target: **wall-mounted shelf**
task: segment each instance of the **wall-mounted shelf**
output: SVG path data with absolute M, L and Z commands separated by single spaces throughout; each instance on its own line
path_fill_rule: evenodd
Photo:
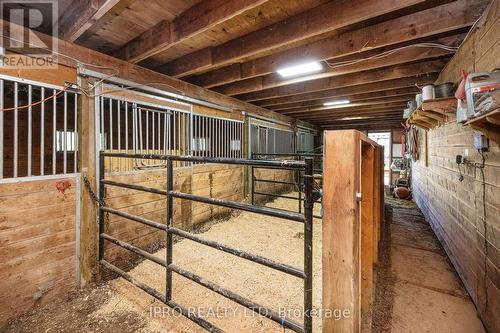
M 440 98 L 431 100 L 423 101 L 421 106 L 422 110 L 442 114 L 447 116 L 454 115 L 456 112 L 457 105 L 457 101 L 455 97 L 448 97 L 446 98 Z
M 470 126 L 474 129 L 482 132 L 485 136 L 494 141 L 498 144 L 500 144 L 500 109 L 496 109 L 486 114 L 470 120 L 464 124 Z
M 445 123 L 456 119 L 456 105 L 457 103 L 455 97 L 449 98 L 441 98 L 422 102 L 422 105 L 411 114 L 408 120 L 409 123 L 420 127 L 426 130 L 433 128 Z

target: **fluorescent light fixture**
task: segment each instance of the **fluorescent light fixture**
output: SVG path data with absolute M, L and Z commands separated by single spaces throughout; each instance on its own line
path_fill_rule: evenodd
M 356 117 L 348 117 L 340 118 L 337 120 L 357 120 L 366 119 L 369 117 L 365 117 L 360 116 Z
M 281 76 L 285 77 L 298 76 L 296 75 L 306 74 L 319 71 L 322 70 L 322 65 L 318 62 L 308 62 L 310 63 L 306 63 L 298 65 L 288 67 L 277 70 L 277 71 Z
M 324 106 L 328 106 L 341 105 L 348 104 L 351 102 L 348 100 L 338 100 L 336 101 L 328 102 L 324 103 Z

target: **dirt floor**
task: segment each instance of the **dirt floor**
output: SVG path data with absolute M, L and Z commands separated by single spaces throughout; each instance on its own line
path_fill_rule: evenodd
M 387 198 L 385 232 L 378 266 L 376 294 L 373 315 L 370 319 L 373 333 L 484 333 L 484 328 L 469 297 L 429 225 L 413 202 Z M 84 289 L 71 295 L 66 299 L 32 311 L 18 318 L 0 331 L 8 333 L 75 332 L 137 332 L 141 333 L 164 332 L 206 332 L 195 324 L 174 312 L 129 283 L 120 278 L 102 285 Z M 182 267 L 277 311 L 287 309 L 292 319 L 301 322 L 303 289 L 302 280 L 185 240 L 174 245 L 174 262 Z M 223 222 L 214 224 L 202 233 L 204 237 L 298 267 L 303 267 L 303 224 L 244 212 Z M 273 322 L 257 315 L 216 294 L 174 274 L 174 300 L 198 313 L 227 332 L 289 332 Z M 144 261 L 130 271 L 131 275 L 164 293 L 164 269 L 153 263 Z M 321 308 L 321 220 L 314 220 L 314 307 Z M 297 203 L 284 199 L 278 199 L 267 206 L 295 209 Z M 318 317 L 314 321 L 314 332 L 321 332 L 321 322 Z M 164 258 L 164 250 L 159 250 L 156 255 Z
M 378 270 L 376 296 L 372 321 L 372 333 L 379 333 L 425 333 L 437 332 L 444 333 L 481 333 L 485 331 L 472 302 L 430 226 L 425 220 L 417 206 L 411 201 L 386 198 L 386 224 L 385 237 Z
M 41 308 L 22 316 L 4 328 L 4 332 L 194 332 L 205 332 L 204 330 L 121 278 L 117 278 L 103 285 L 76 293 L 64 301 Z M 286 313 L 290 319 L 302 323 L 303 289 L 303 280 L 184 239 L 174 245 L 174 263 L 181 267 L 276 311 Z M 299 268 L 303 268 L 303 224 L 246 212 L 221 223 L 215 224 L 201 234 L 204 238 L 213 240 Z M 290 332 L 269 319 L 262 317 L 247 309 L 174 273 L 173 282 L 173 300 L 190 309 L 227 332 Z M 128 273 L 164 294 L 165 288 L 165 269 L 152 262 L 144 261 Z M 321 305 L 321 220 L 314 219 L 314 307 L 319 309 Z M 295 210 L 298 203 L 292 200 L 279 198 L 266 206 Z M 321 321 L 318 317 L 314 321 L 314 332 L 321 332 Z M 164 249 L 154 254 L 164 259 Z

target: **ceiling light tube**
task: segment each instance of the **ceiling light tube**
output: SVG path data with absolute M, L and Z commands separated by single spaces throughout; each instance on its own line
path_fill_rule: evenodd
M 316 62 L 310 62 L 297 65 L 279 69 L 277 71 L 281 76 L 286 77 L 296 76 L 315 72 L 322 70 L 322 67 L 320 63 L 315 61 Z
M 336 101 L 328 102 L 324 103 L 324 106 L 328 106 L 341 105 L 348 104 L 351 102 L 348 100 L 338 100 Z

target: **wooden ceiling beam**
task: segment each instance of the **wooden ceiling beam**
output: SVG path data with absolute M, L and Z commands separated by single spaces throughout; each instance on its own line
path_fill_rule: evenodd
M 400 122 L 396 121 L 391 121 L 389 122 L 375 123 L 353 124 L 343 124 L 335 126 L 336 125 L 331 125 L 321 126 L 323 130 L 335 130 L 352 129 L 356 129 L 362 131 L 384 131 L 382 130 L 388 131 L 392 129 L 396 129 L 401 128 Z
M 369 118 L 365 119 L 351 120 L 339 121 L 339 120 L 332 122 L 323 122 L 320 124 L 318 124 L 321 128 L 330 127 L 350 126 L 357 125 L 370 125 L 389 124 L 387 123 L 394 124 L 400 124 L 403 120 L 402 118 L 394 117 L 387 118 Z
M 302 82 L 285 86 L 234 96 L 239 99 L 246 101 L 256 101 L 260 100 L 306 93 L 336 88 L 352 86 L 368 83 L 372 83 L 395 79 L 420 75 L 423 76 L 440 72 L 447 61 L 441 60 L 434 60 L 413 64 L 407 64 L 369 71 L 360 72 L 355 75 L 346 75 L 320 79 L 308 82 Z
M 256 101 L 253 104 L 263 107 L 269 108 L 271 106 L 282 105 L 319 99 L 327 99 L 331 100 L 355 96 L 362 94 L 382 92 L 397 89 L 415 87 L 415 84 L 422 85 L 435 82 L 437 78 L 437 74 L 432 74 L 432 75 L 420 77 L 408 77 L 358 85 L 341 88 L 337 88 L 320 91 L 309 93 L 290 96 L 267 99 Z
M 405 104 L 410 100 L 415 99 L 415 94 L 409 94 L 405 95 L 400 95 L 392 97 L 385 97 L 377 99 L 367 101 L 363 101 L 355 102 L 345 105 L 327 106 L 322 105 L 322 104 L 314 106 L 308 107 L 299 108 L 291 110 L 286 110 L 282 112 L 276 111 L 280 113 L 292 116 L 296 116 L 300 114 L 309 113 L 316 111 L 325 111 L 344 110 L 348 110 L 356 107 L 371 106 L 382 105 L 388 103 L 399 102 Z
M 414 86 L 389 90 L 378 92 L 366 93 L 348 96 L 343 97 L 342 99 L 349 100 L 351 103 L 375 100 L 403 95 L 408 95 L 413 96 L 420 91 L 416 86 Z M 324 103 L 331 102 L 337 100 L 334 98 L 325 98 L 323 99 L 318 99 L 307 101 L 293 103 L 289 103 L 280 105 L 272 105 L 266 108 L 275 111 L 284 113 L 289 110 L 292 110 L 305 107 L 310 107 L 323 105 Z
M 125 9 L 134 0 L 76 0 L 78 1 L 73 1 L 66 11 L 59 17 L 58 23 L 59 34 L 60 38 L 73 42 L 79 38 L 100 20 L 104 19 L 111 11 L 115 11 L 119 8 L 121 10 Z
M 312 59 L 319 60 L 332 59 L 373 49 L 419 39 L 448 32 L 460 31 L 471 26 L 482 12 L 479 7 L 485 6 L 486 0 L 475 1 L 471 0 L 462 0 L 443 5 L 360 29 L 343 33 L 339 35 L 320 40 L 288 50 L 245 62 L 233 68 L 224 75 L 215 74 L 212 80 L 209 75 L 217 72 L 208 73 L 191 79 L 197 84 L 207 87 L 213 87 L 219 85 L 263 75 L 274 73 L 280 68 L 304 59 Z
M 215 92 L 171 77 L 131 63 L 79 45 L 78 44 L 58 39 L 58 54 L 54 56 L 54 62 L 72 68 L 88 68 L 93 69 L 98 68 L 103 74 L 110 74 L 110 76 L 132 81 L 138 85 L 150 86 L 162 90 L 213 103 L 229 108 L 234 112 L 238 112 L 245 111 L 246 113 L 259 115 L 281 121 L 290 123 L 297 120 L 268 110 Z M 53 42 L 54 38 L 45 34 L 31 30 L 7 21 L 0 19 L 0 27 L 5 33 L 4 37 L 0 39 L 0 43 L 4 45 L 8 51 L 30 55 L 28 50 L 17 48 L 10 50 L 9 48 L 10 42 L 8 38 L 8 33 L 12 27 L 26 33 L 34 34 L 39 38 L 33 42 L 35 46 L 41 48 Z M 309 126 L 303 122 L 304 126 Z
M 322 112 L 311 112 L 294 115 L 294 117 L 304 119 L 318 119 L 325 118 L 337 115 L 351 115 L 355 114 L 359 112 L 364 112 L 383 111 L 387 110 L 400 109 L 401 116 L 406 103 L 402 102 L 390 102 L 377 105 L 363 105 L 347 109 L 331 110 L 322 110 Z
M 428 39 L 432 36 L 438 35 L 459 33 L 473 24 L 480 12 L 471 9 L 471 0 L 459 0 L 459 1 L 429 9 L 355 30 L 346 32 L 287 50 L 244 62 L 226 68 L 226 67 L 190 78 L 190 82 L 206 87 L 213 87 L 268 74 L 275 74 L 278 69 L 309 59 L 316 60 L 334 59 L 348 55 L 355 55 L 361 52 L 424 39 Z M 272 78 L 276 81 L 283 80 L 280 76 Z M 470 9 L 464 13 L 464 8 Z
M 256 31 L 214 47 L 207 48 L 184 56 L 159 67 L 160 71 L 175 77 L 181 77 L 232 64 L 264 52 L 273 52 L 294 43 L 298 43 L 312 37 L 330 32 L 397 11 L 419 6 L 432 5 L 434 1 L 416 0 L 360 0 L 356 1 L 346 0 L 340 0 L 329 2 Z
M 289 79 L 283 79 L 278 73 L 274 73 L 248 79 L 217 87 L 211 89 L 224 94 L 232 96 L 250 92 L 284 86 L 297 83 L 316 80 L 331 77 L 355 73 L 363 71 L 398 65 L 406 63 L 452 56 L 452 52 L 434 48 L 432 49 L 413 48 L 404 50 L 390 56 L 378 59 L 362 61 L 362 62 L 338 68 L 328 68 L 326 64 L 323 64 L 324 70 L 320 73 Z
M 171 22 L 163 21 L 158 24 L 154 27 L 146 31 L 126 44 L 115 52 L 113 56 L 135 63 L 139 62 L 165 50 L 189 38 L 202 33 L 213 28 L 218 25 L 239 15 L 246 11 L 261 5 L 270 0 L 203 0 L 182 13 Z
M 402 116 L 402 109 L 398 107 L 386 107 L 381 109 L 365 109 L 347 112 L 335 113 L 336 114 L 314 117 L 298 117 L 301 119 L 313 122 L 314 121 L 343 118 L 347 117 L 370 116 L 380 116 L 378 117 L 387 116 L 398 116 L 398 117 Z

